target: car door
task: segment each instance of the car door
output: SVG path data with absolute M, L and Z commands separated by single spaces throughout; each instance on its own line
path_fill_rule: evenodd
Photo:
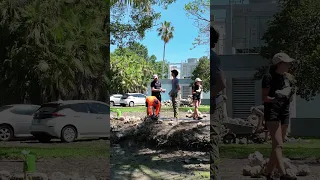
M 30 135 L 30 127 L 32 122 L 33 116 L 33 115 L 36 111 L 39 108 L 36 106 L 22 106 L 20 107 L 16 107 L 10 110 L 10 111 L 13 115 L 11 121 L 15 123 L 15 134 L 18 135 Z
M 146 100 L 144 95 L 142 94 L 138 94 L 139 101 L 139 105 L 144 105 L 145 104 L 145 100 Z
M 73 112 L 74 113 L 70 113 L 70 120 L 72 120 L 72 122 L 68 122 L 73 125 L 77 128 L 78 133 L 82 136 L 90 136 L 94 130 L 93 126 L 90 122 L 94 121 L 95 117 L 94 115 L 90 113 L 90 109 L 88 104 L 86 103 L 75 103 L 77 104 L 73 104 L 69 105 L 69 107 Z
M 123 95 L 114 95 L 113 99 L 114 97 L 114 101 L 115 105 L 119 105 L 120 104 L 120 100 L 122 96 Z
M 90 103 L 90 111 L 93 115 L 94 113 L 95 119 L 93 123 L 95 128 L 95 130 L 94 135 L 98 135 L 100 137 L 105 137 L 110 135 L 110 107 L 106 104 L 98 102 L 96 103 Z

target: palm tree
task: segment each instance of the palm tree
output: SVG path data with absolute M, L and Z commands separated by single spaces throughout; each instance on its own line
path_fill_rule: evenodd
M 162 26 L 157 29 L 158 33 L 158 36 L 161 36 L 161 38 L 164 42 L 163 60 L 162 67 L 162 76 L 164 76 L 164 70 L 165 56 L 165 52 L 166 44 L 174 37 L 173 35 L 174 29 L 175 28 L 171 26 L 171 22 L 164 21 L 162 24 Z

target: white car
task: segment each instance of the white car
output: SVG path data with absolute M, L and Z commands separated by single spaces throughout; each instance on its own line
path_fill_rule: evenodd
M 139 93 L 126 93 L 128 94 L 124 94 L 121 98 L 120 101 L 120 105 L 124 106 L 128 106 L 132 107 L 136 105 L 145 105 L 146 101 L 146 95 Z
M 88 138 L 106 138 L 110 137 L 110 107 L 105 103 L 99 101 L 83 100 L 70 100 L 66 101 L 51 102 L 43 104 L 35 114 L 32 123 L 30 127 L 30 132 L 35 138 L 41 142 L 50 142 L 51 139 L 56 138 L 60 139 L 64 142 L 72 142 L 77 139 Z
M 110 104 L 111 106 L 120 105 L 120 100 L 123 95 L 121 94 L 114 94 L 110 96 Z
M 38 110 L 40 106 L 36 105 L 18 104 L 14 104 L 16 105 L 7 105 L 0 107 L 0 141 L 6 141 L 10 140 L 15 137 L 19 137 L 31 136 L 29 129 L 30 126 L 33 118 L 33 114 Z

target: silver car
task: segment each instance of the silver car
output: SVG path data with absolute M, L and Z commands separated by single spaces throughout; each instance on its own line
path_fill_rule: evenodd
M 15 137 L 21 137 L 32 136 L 30 133 L 29 128 L 32 122 L 33 116 L 34 113 L 38 110 L 40 106 L 36 105 L 16 104 L 12 105 L 7 105 L 0 107 L 0 141 L 6 141 L 10 140 Z
M 145 95 L 141 93 L 126 93 L 128 94 L 124 94 L 121 98 L 120 101 L 120 105 L 123 106 L 128 106 L 132 107 L 138 105 L 145 105 L 146 101 L 146 95 Z
M 57 138 L 64 142 L 72 142 L 77 139 L 86 138 L 108 138 L 110 135 L 110 107 L 106 103 L 98 101 L 88 100 L 69 100 L 65 101 L 60 101 L 43 104 L 35 114 L 32 123 L 30 127 L 30 132 L 35 138 L 41 142 L 50 142 L 52 139 Z
M 120 101 L 123 95 L 121 94 L 114 94 L 110 96 L 110 104 L 111 106 L 120 105 Z

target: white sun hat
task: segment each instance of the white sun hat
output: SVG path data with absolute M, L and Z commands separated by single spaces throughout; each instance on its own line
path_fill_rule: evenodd
M 195 82 L 201 82 L 203 81 L 199 78 L 197 78 L 196 77 Z

